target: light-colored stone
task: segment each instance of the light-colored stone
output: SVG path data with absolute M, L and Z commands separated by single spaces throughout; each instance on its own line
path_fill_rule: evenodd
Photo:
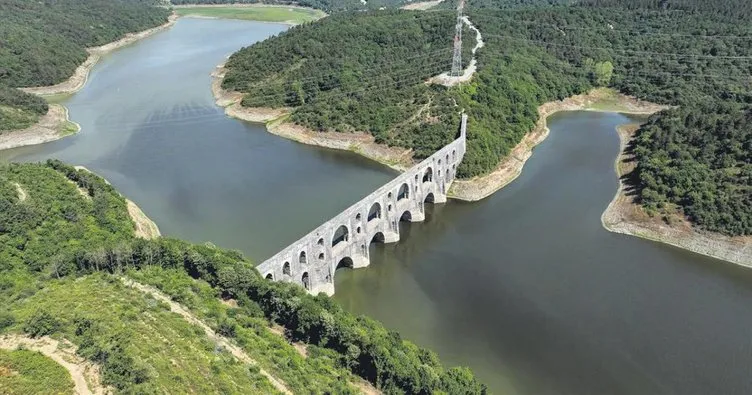
M 394 179 L 259 265 L 257 269 L 266 278 L 277 281 L 293 282 L 306 288 L 310 293 L 317 294 L 321 292 L 330 295 L 334 294 L 334 274 L 340 263 L 345 262 L 355 268 L 367 267 L 370 263 L 368 247 L 373 240 L 389 243 L 399 241 L 399 221 L 417 222 L 425 220 L 425 202 L 441 203 L 446 202 L 446 193 L 455 177 L 456 170 L 465 153 L 467 116 L 463 114 L 460 129 L 460 137 L 438 151 L 428 158 L 404 172 Z M 335 244 L 334 237 L 342 226 L 346 229 L 345 237 Z

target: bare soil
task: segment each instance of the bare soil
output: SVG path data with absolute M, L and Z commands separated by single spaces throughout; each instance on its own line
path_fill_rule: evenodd
M 405 5 L 399 8 L 406 10 L 421 10 L 421 11 L 430 9 L 436 6 L 445 0 L 433 0 L 431 1 L 413 2 Z
M 66 108 L 57 104 L 50 104 L 48 112 L 35 124 L 27 128 L 18 130 L 8 131 L 0 133 L 0 150 L 24 146 L 40 144 L 56 140 L 66 136 L 66 127 L 69 121 L 68 116 L 68 112 Z M 77 124 L 73 123 L 79 130 L 80 128 Z
M 136 227 L 134 236 L 145 239 L 154 239 L 160 237 L 161 235 L 159 228 L 133 201 L 126 199 L 128 213 L 134 222 Z
M 77 348 L 72 344 L 64 340 L 60 342 L 49 337 L 33 338 L 13 334 L 0 336 L 0 348 L 10 350 L 14 350 L 21 346 L 30 350 L 37 351 L 50 358 L 65 368 L 70 374 L 74 382 L 74 390 L 76 394 L 101 394 L 112 393 L 111 389 L 105 387 L 101 385 L 100 376 L 100 371 L 98 366 L 79 357 L 76 353 Z
M 21 185 L 17 183 L 13 183 L 17 191 L 18 198 L 20 202 L 22 202 L 26 200 L 28 196 L 27 192 L 23 189 Z
M 97 47 L 92 47 L 87 49 L 89 56 L 85 62 L 78 67 L 70 78 L 58 84 L 50 86 L 21 88 L 24 92 L 45 96 L 49 95 L 68 94 L 74 93 L 84 87 L 87 81 L 89 73 L 94 66 L 99 60 L 101 56 L 114 50 L 126 46 L 172 26 L 178 18 L 178 14 L 172 13 L 165 24 L 139 32 L 126 34 L 122 39 Z
M 617 128 L 620 139 L 621 152 L 616 161 L 615 168 L 620 180 L 616 195 L 602 215 L 601 220 L 604 227 L 608 230 L 613 232 L 631 235 L 665 243 L 697 253 L 752 268 L 752 236 L 729 237 L 721 234 L 702 231 L 696 228 L 684 217 L 677 215 L 672 217 L 669 224 L 659 216 L 651 216 L 636 202 L 634 193 L 625 182 L 625 178 L 636 166 L 635 159 L 627 152 L 626 148 L 640 125 L 628 124 Z
M 223 63 L 218 66 L 212 74 L 212 90 L 217 105 L 225 108 L 226 115 L 234 118 L 256 123 L 265 123 L 268 131 L 279 136 L 305 144 L 335 149 L 351 151 L 379 162 L 402 172 L 414 164 L 411 150 L 377 144 L 374 137 L 369 134 L 360 132 L 355 133 L 317 132 L 291 122 L 286 122 L 286 118 L 293 109 L 287 108 L 273 108 L 243 107 L 240 103 L 244 94 L 239 92 L 229 91 L 222 89 L 221 82 L 226 72 Z

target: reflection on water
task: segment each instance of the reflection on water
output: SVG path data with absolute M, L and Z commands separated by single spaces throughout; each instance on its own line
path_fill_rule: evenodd
M 497 194 L 476 204 L 452 202 L 436 208 L 423 224 L 402 224 L 403 238 L 397 245 L 371 245 L 371 266 L 364 270 L 338 271 L 335 298 L 352 311 L 373 316 L 406 336 L 439 352 L 444 359 L 471 366 L 496 393 L 542 394 L 744 394 L 752 391 L 747 368 L 752 361 L 748 329 L 752 322 L 752 271 L 654 243 L 607 232 L 601 227 L 600 216 L 615 192 L 618 184 L 612 166 L 619 147 L 615 126 L 630 120 L 623 115 L 580 112 L 556 115 L 550 119 L 551 134 L 526 165 L 521 177 Z
M 487 200 L 471 204 L 454 202 L 429 208 L 425 223 L 401 224 L 402 240 L 395 244 L 370 246 L 371 266 L 366 269 L 337 271 L 335 298 L 352 312 L 369 314 L 419 344 L 436 350 L 444 361 L 471 366 L 496 394 L 751 394 L 752 272 L 662 245 L 604 231 L 598 219 L 617 189 L 612 165 L 619 146 L 614 127 L 628 120 L 622 115 L 581 112 L 555 116 L 550 120 L 551 136 L 538 148 L 520 178 Z M 351 154 L 303 146 L 266 133 L 262 127 L 226 118 L 211 98 L 209 74 L 230 52 L 283 30 L 285 26 L 237 21 L 182 19 L 173 28 L 106 57 L 93 71 L 87 87 L 64 103 L 83 128 L 81 134 L 54 143 L 0 152 L 0 159 L 26 161 L 53 157 L 86 166 L 109 179 L 118 189 L 138 203 L 166 235 L 241 249 L 260 262 L 394 177 L 393 171 Z

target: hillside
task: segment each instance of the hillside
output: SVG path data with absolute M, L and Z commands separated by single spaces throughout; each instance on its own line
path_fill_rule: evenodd
M 400 338 L 370 318 L 352 316 L 326 296 L 313 297 L 297 286 L 264 280 L 240 253 L 163 238 L 148 240 L 134 238 L 134 224 L 129 217 L 125 199 L 100 177 L 53 160 L 43 164 L 9 164 L 0 168 L 0 336 L 47 337 L 71 343 L 76 356 L 100 367 L 101 383 L 123 393 L 338 393 L 358 393 L 366 380 L 386 393 L 459 393 L 484 393 L 485 389 L 465 368 L 444 369 L 434 354 Z M 12 353 L 0 352 L 0 369 L 23 369 Z
M 148 29 L 165 23 L 170 11 L 164 8 L 154 7 L 151 2 L 138 0 L 111 1 L 99 0 L 62 0 L 51 2 L 42 2 L 19 0 L 0 0 L 0 37 L 4 38 L 0 50 L 0 132 L 24 128 L 36 122 L 47 110 L 47 105 L 43 100 L 11 88 L 53 85 L 70 77 L 76 68 L 88 58 L 87 47 L 98 46 L 118 39 L 129 33 Z
M 635 139 L 643 159 L 633 179 L 648 211 L 666 216 L 685 215 L 702 228 L 731 235 L 752 234 L 752 206 L 749 202 L 750 133 L 746 126 L 752 102 L 752 28 L 724 11 L 738 0 L 717 0 L 715 7 L 682 5 L 688 11 L 646 3 L 638 8 L 630 2 L 608 1 L 572 6 L 568 2 L 479 0 L 469 2 L 469 18 L 482 32 L 486 44 L 478 53 L 479 70 L 472 82 L 457 88 L 429 87 L 422 83 L 426 76 L 448 68 L 449 54 L 429 50 L 451 42 L 452 12 L 407 13 L 391 11 L 345 15 L 298 28 L 240 51 L 231 57 L 223 87 L 247 93 L 241 104 L 252 107 L 294 107 L 289 120 L 316 131 L 361 131 L 375 135 L 377 142 L 412 149 L 417 160 L 449 141 L 460 107 L 470 114 L 467 154 L 457 173 L 462 179 L 490 173 L 535 125 L 538 105 L 582 93 L 599 86 L 610 86 L 628 95 L 663 104 L 679 106 L 682 110 L 657 114 L 655 118 L 714 113 L 713 122 L 697 122 L 688 118 L 683 123 L 694 123 L 693 132 L 675 126 L 663 129 L 673 146 L 650 144 L 647 137 Z M 425 26 L 436 26 L 427 42 L 404 39 Z M 664 126 L 657 120 L 637 134 L 645 136 Z M 278 48 L 285 48 L 289 56 L 280 56 Z M 390 23 L 373 23 L 381 18 L 389 18 Z M 395 65 L 384 68 L 385 58 Z M 358 31 L 350 26 L 369 26 Z M 662 159 L 666 155 L 685 159 Z M 453 8 L 450 1 L 441 7 Z

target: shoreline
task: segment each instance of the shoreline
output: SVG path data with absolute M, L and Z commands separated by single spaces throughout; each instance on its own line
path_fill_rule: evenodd
M 629 186 L 624 183 L 623 176 L 633 170 L 635 166 L 634 158 L 627 154 L 625 150 L 638 128 L 638 124 L 626 124 L 616 127 L 620 142 L 620 151 L 615 161 L 614 169 L 618 177 L 619 185 L 615 195 L 601 216 L 602 227 L 611 232 L 628 235 L 670 245 L 702 255 L 736 264 L 748 268 L 752 268 L 752 236 L 738 236 L 732 237 L 700 230 L 692 226 L 690 222 L 685 219 L 674 219 L 670 226 L 658 216 L 651 217 L 628 194 Z
M 90 56 L 74 71 L 73 75 L 63 82 L 49 86 L 17 88 L 27 93 L 35 94 L 40 96 L 63 95 L 71 94 L 76 92 L 83 88 L 88 80 L 89 73 L 100 59 L 104 55 L 115 50 L 129 45 L 163 30 L 167 29 L 174 25 L 179 17 L 174 11 L 168 18 L 168 21 L 161 25 L 149 29 L 134 33 L 127 33 L 123 38 L 97 47 L 91 47 L 86 49 Z
M 211 73 L 212 80 L 211 89 L 217 105 L 225 109 L 225 114 L 232 118 L 254 123 L 264 124 L 268 132 L 284 138 L 308 145 L 353 152 L 382 164 L 400 172 L 405 171 L 414 164 L 412 157 L 412 150 L 398 147 L 390 147 L 376 143 L 372 135 L 364 133 L 317 132 L 287 121 L 292 108 L 280 108 L 242 107 L 240 103 L 243 96 L 240 92 L 228 91 L 221 88 L 221 82 L 226 72 L 226 61 L 216 67 L 215 71 Z
M 31 146 L 58 140 L 64 137 L 78 133 L 81 129 L 79 124 L 69 119 L 68 109 L 62 105 L 56 104 L 49 104 L 48 112 L 43 116 L 34 124 L 24 129 L 8 131 L 0 134 L 0 150 L 3 150 L 25 146 Z M 71 125 L 71 130 L 67 130 L 69 125 Z
M 144 213 L 136 203 L 126 197 L 118 190 L 115 191 L 125 199 L 128 213 L 134 223 L 134 236 L 138 238 L 149 240 L 161 237 L 161 233 L 156 223 Z M 73 167 L 79 171 L 84 171 L 95 175 L 103 180 L 109 185 L 111 185 L 107 179 L 83 166 L 78 165 Z M 84 196 L 88 196 L 87 192 L 83 190 L 79 190 Z
M 25 92 L 37 95 L 41 97 L 59 95 L 70 95 L 82 89 L 88 81 L 89 73 L 98 62 L 102 56 L 117 49 L 121 48 L 173 26 L 179 17 L 174 11 L 168 18 L 167 22 L 159 26 L 139 32 L 127 34 L 119 40 L 96 47 L 86 48 L 89 56 L 82 64 L 77 67 L 72 76 L 60 83 L 50 86 L 17 88 Z M 13 130 L 0 134 L 0 150 L 36 145 L 53 141 L 78 133 L 81 129 L 80 125 L 69 118 L 68 110 L 65 106 L 50 102 L 48 113 L 43 116 L 34 124 L 24 129 Z M 69 124 L 76 130 L 65 130 Z
M 449 198 L 465 201 L 479 201 L 491 195 L 516 179 L 521 173 L 525 163 L 532 155 L 534 147 L 543 142 L 548 135 L 550 131 L 547 125 L 547 118 L 559 112 L 576 111 L 590 111 L 613 112 L 638 115 L 649 115 L 669 107 L 639 100 L 619 93 L 606 88 L 596 88 L 587 93 L 570 97 L 560 101 L 547 102 L 538 107 L 539 118 L 533 130 L 527 133 L 524 137 L 497 166 L 491 173 L 466 180 L 454 180 L 448 194 Z M 606 100 L 615 101 L 614 108 L 600 109 L 593 106 Z

